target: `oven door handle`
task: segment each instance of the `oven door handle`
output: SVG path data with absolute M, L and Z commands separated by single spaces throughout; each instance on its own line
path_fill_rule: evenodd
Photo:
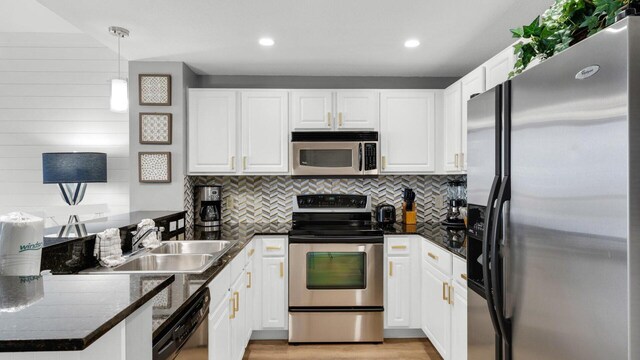
M 358 153 L 359 171 L 360 172 L 362 172 L 363 166 L 363 148 L 362 143 L 359 144 Z
M 289 243 L 307 243 L 311 244 L 334 243 L 362 244 L 365 243 L 384 243 L 384 236 L 313 236 L 297 235 L 293 235 L 289 237 Z

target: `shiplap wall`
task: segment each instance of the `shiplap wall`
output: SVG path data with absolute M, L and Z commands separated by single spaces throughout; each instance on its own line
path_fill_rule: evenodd
M 64 151 L 96 151 L 108 153 L 108 182 L 101 184 L 89 184 L 83 204 L 107 204 L 111 214 L 129 211 L 129 133 L 128 114 L 116 114 L 109 111 L 110 79 L 117 76 L 117 54 L 90 37 L 80 33 L 0 33 L 0 214 L 18 210 L 38 212 L 44 207 L 64 205 L 58 192 L 57 186 L 42 184 L 41 154 L 45 152 Z M 121 65 L 124 77 L 128 67 L 126 61 L 122 61 Z

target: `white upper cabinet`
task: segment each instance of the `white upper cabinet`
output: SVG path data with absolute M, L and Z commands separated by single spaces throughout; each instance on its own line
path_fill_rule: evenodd
M 325 90 L 295 90 L 291 92 L 292 98 L 291 112 L 292 120 L 292 130 L 329 130 L 333 129 L 333 119 L 332 92 Z
M 336 92 L 336 101 L 337 115 L 336 130 L 352 130 L 356 129 L 363 130 L 377 130 L 379 126 L 378 115 L 378 97 L 376 91 L 358 90 L 352 91 L 340 91 Z
M 237 96 L 235 91 L 227 91 L 204 89 L 189 89 L 188 96 L 188 173 L 193 174 L 216 173 L 226 173 L 231 174 L 236 172 L 236 116 Z
M 486 89 L 486 83 L 485 70 L 484 66 L 480 66 L 480 67 L 471 72 L 461 79 L 462 108 L 462 149 L 460 162 L 463 170 L 467 170 L 467 116 L 468 118 L 467 109 L 467 103 L 473 95 L 483 93 Z
M 433 173 L 435 169 L 435 136 L 436 98 L 441 96 L 441 91 L 424 90 L 406 91 L 398 91 L 390 90 L 380 92 L 380 137 L 382 161 L 381 173 Z
M 377 92 L 372 90 L 346 90 L 342 91 L 322 90 L 292 90 L 291 95 L 292 100 L 291 111 L 292 116 L 291 125 L 292 131 L 302 131 L 313 130 L 317 131 L 328 130 L 378 130 L 379 124 Z
M 456 173 L 462 171 L 461 157 L 462 151 L 462 83 L 459 81 L 445 89 L 443 97 L 443 127 L 444 131 L 443 142 L 443 158 L 444 171 L 449 173 L 452 172 Z
M 508 80 L 509 74 L 513 69 L 515 60 L 514 50 L 512 46 L 510 46 L 486 62 L 484 66 L 486 70 L 486 89 L 490 89 Z
M 289 171 L 288 166 L 288 95 L 286 91 L 243 91 L 242 98 L 241 131 L 242 135 L 242 173 L 247 174 L 278 173 L 285 174 Z

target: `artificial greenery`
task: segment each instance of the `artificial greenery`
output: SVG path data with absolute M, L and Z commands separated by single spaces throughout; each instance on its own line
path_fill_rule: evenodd
M 538 16 L 532 23 L 515 29 L 511 29 L 514 38 L 525 39 L 514 45 L 514 52 L 516 56 L 516 60 L 513 71 L 509 73 L 511 77 L 524 71 L 533 59 L 544 60 L 565 49 L 583 39 L 614 23 L 618 12 L 624 7 L 639 4 L 640 0 L 555 0 L 555 2 L 542 16 Z

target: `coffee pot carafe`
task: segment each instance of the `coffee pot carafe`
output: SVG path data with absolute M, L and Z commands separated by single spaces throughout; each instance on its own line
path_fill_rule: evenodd
M 203 230 L 219 230 L 222 222 L 221 206 L 222 204 L 222 186 L 217 185 L 207 186 L 204 185 L 195 187 L 195 225 Z

